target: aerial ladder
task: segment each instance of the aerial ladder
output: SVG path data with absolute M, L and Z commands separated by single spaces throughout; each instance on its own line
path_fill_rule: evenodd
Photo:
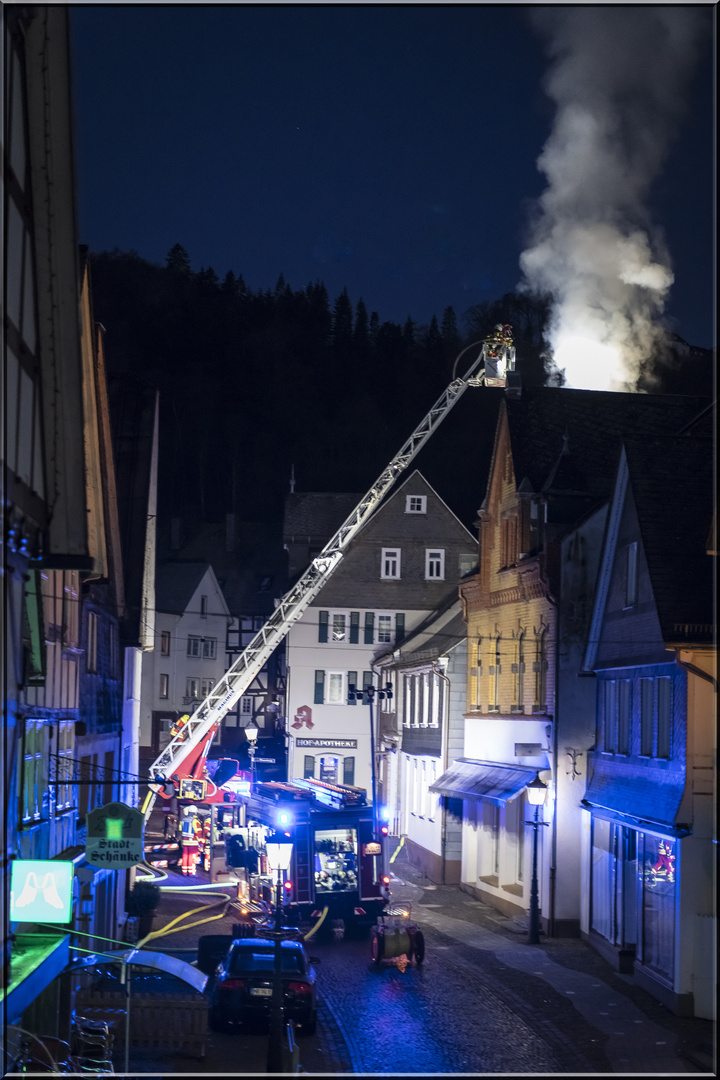
M 157 796 L 167 799 L 177 795 L 188 782 L 202 785 L 203 803 L 223 801 L 222 785 L 235 773 L 235 763 L 228 763 L 233 771 L 229 776 L 221 761 L 213 777 L 209 776 L 205 761 L 213 739 L 224 717 L 247 689 L 290 630 L 324 586 L 341 561 L 348 546 L 379 505 L 398 477 L 403 472 L 469 386 L 506 387 L 509 373 L 514 372 L 515 354 L 510 325 L 498 325 L 487 338 L 466 347 L 456 358 L 451 382 L 396 455 L 300 578 L 282 598 L 274 612 L 194 712 L 173 728 L 177 732 L 149 768 L 149 792 L 142 808 L 147 821 Z M 457 364 L 464 354 L 477 345 L 481 346 L 477 357 L 462 377 L 456 377 Z

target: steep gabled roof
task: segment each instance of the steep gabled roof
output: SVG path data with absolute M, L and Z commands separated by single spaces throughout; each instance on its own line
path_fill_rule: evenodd
M 505 399 L 502 407 L 506 412 L 517 485 L 524 483 L 538 493 L 549 480 L 557 496 L 564 491 L 575 498 L 582 491 L 586 509 L 610 497 L 621 438 L 626 434 L 647 438 L 674 434 L 694 420 L 708 405 L 708 399 L 694 396 L 637 394 L 580 390 L 552 387 L 524 387 L 520 396 Z M 564 435 L 567 439 L 569 454 L 561 456 Z
M 195 592 L 206 573 L 213 568 L 207 562 L 176 562 L 159 564 L 156 573 L 156 609 L 161 612 L 180 615 L 184 614 Z
M 713 517 L 715 484 L 713 443 L 709 439 L 684 435 L 655 439 L 624 439 L 629 481 L 636 507 L 644 550 L 663 637 L 666 642 L 709 637 L 715 621 L 714 556 L 707 554 L 707 540 Z
M 286 495 L 283 528 L 283 536 L 286 541 L 292 537 L 308 537 L 330 539 L 360 501 L 364 494 L 303 492 Z

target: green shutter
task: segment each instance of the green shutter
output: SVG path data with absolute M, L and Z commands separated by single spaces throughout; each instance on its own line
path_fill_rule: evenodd
M 306 755 L 308 756 L 304 756 L 304 779 L 314 779 L 315 760 L 314 756 Z
M 328 623 L 329 615 L 328 611 L 319 611 L 319 620 L 318 641 L 321 643 L 327 643 L 328 639 Z
M 325 674 L 324 670 L 315 670 L 315 680 L 314 703 L 317 704 L 323 704 L 324 700 L 324 684 Z
M 405 617 L 404 613 L 396 613 L 395 620 L 395 642 L 396 644 L 402 641 L 405 635 Z
M 343 784 L 354 786 L 354 771 L 355 761 L 354 757 L 345 757 L 343 761 Z
M 348 703 L 351 705 L 357 705 L 357 700 L 351 692 L 357 688 L 357 671 L 348 671 Z
M 351 644 L 355 644 L 359 643 L 359 612 L 351 611 L 350 614 L 350 636 L 349 640 Z
M 366 612 L 365 616 L 364 639 L 364 644 L 374 644 L 374 612 Z

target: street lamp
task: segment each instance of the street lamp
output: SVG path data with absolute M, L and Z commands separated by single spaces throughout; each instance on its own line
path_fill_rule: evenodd
M 251 789 L 254 794 L 255 780 L 255 764 L 254 762 L 256 750 L 256 741 L 258 737 L 258 730 L 252 723 L 245 727 L 245 736 L 249 743 L 249 752 L 251 764 Z
M 539 808 L 544 802 L 548 786 L 541 781 L 538 774 L 526 787 L 528 802 L 535 807 L 534 820 L 524 822 L 533 827 L 533 858 L 528 929 L 528 944 L 538 944 L 540 940 L 539 933 L 539 908 L 537 862 L 538 828 L 548 823 L 538 821 Z
M 289 868 L 294 844 L 286 833 L 277 832 L 266 841 L 266 852 L 267 862 L 271 870 L 277 873 L 275 927 L 267 933 L 274 941 L 274 971 L 266 1071 L 270 1073 L 283 1073 L 283 1050 L 284 1017 L 282 983 L 281 945 L 284 935 L 282 929 L 282 883 L 283 873 Z

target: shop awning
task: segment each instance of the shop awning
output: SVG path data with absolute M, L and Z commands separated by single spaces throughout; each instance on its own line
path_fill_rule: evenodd
M 204 990 L 209 977 L 190 964 L 174 956 L 158 952 L 135 948 L 128 948 L 90 954 L 72 965 L 73 970 L 84 967 L 94 967 L 113 963 L 154 968 L 176 977 L 191 986 L 201 994 Z
M 456 762 L 430 786 L 429 790 L 446 796 L 477 801 L 483 800 L 502 807 L 510 800 L 518 795 L 537 775 L 538 770 L 505 765 L 498 763 L 461 759 Z

